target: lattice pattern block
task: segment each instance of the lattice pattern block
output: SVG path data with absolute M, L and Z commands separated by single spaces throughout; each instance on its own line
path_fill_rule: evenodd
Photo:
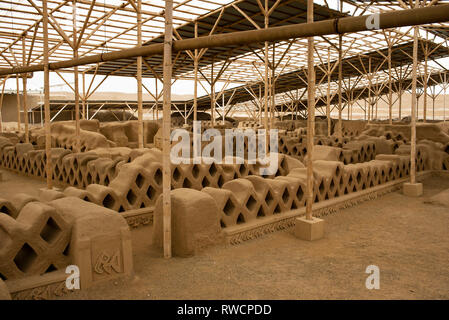
M 69 261 L 66 254 L 66 250 L 69 244 L 71 235 L 71 225 L 52 207 L 42 203 L 36 202 L 30 202 L 20 211 L 16 219 L 4 213 L 0 213 L 0 274 L 3 279 L 17 279 L 32 275 L 40 275 L 46 272 L 66 267 Z

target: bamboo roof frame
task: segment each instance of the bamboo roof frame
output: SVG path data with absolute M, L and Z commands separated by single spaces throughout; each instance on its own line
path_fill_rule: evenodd
M 127 46 L 134 47 L 136 43 L 136 0 L 108 2 L 77 0 L 77 14 L 80 18 L 78 32 L 79 57 L 109 50 L 120 49 Z M 181 39 L 195 36 L 194 28 L 197 24 L 197 34 L 201 36 L 201 29 L 204 33 L 236 31 L 242 28 L 255 29 L 263 27 L 263 11 L 256 12 L 260 3 L 256 0 L 241 0 L 231 1 L 205 0 L 186 0 L 174 3 L 174 39 Z M 41 1 L 33 0 L 16 0 L 12 1 L 0 1 L 0 16 L 5 19 L 2 23 L 6 26 L 0 34 L 0 67 L 34 63 L 43 56 L 39 53 L 41 33 L 39 5 Z M 263 58 L 257 52 L 263 47 L 255 45 L 238 49 L 232 48 L 224 53 L 216 49 L 206 49 L 199 61 L 199 71 L 204 81 L 210 81 L 211 75 L 210 67 L 211 61 L 217 60 L 214 65 L 219 71 L 219 80 L 236 84 L 243 78 L 247 81 L 256 83 L 261 80 L 259 69 Z M 60 61 L 71 55 L 75 44 L 71 38 L 73 30 L 67 17 L 72 11 L 72 0 L 58 1 L 48 1 L 50 13 L 49 43 L 55 45 L 50 48 L 50 61 Z M 277 81 L 287 80 L 288 74 L 297 71 L 305 66 L 306 38 L 293 41 L 281 41 L 272 45 L 270 63 Z M 368 3 L 363 1 L 342 0 L 356 9 L 352 12 L 339 12 L 325 1 L 323 5 L 314 5 L 315 20 L 337 16 L 345 16 L 379 11 L 400 9 L 404 7 L 397 1 L 372 1 Z M 142 35 L 145 44 L 161 42 L 163 29 L 163 5 L 150 1 L 142 1 Z M 348 56 L 359 56 L 370 49 L 385 52 L 385 39 L 380 31 L 368 31 L 345 35 L 344 50 Z M 298 23 L 298 19 L 305 20 L 307 0 L 270 0 L 272 24 Z M 135 59 L 124 67 L 120 60 L 109 63 L 103 63 L 78 69 L 82 72 L 94 74 L 135 76 Z M 193 79 L 191 56 L 186 52 L 184 57 L 174 56 L 174 78 L 179 79 Z M 322 62 L 321 53 L 335 46 L 337 35 L 315 38 L 315 64 Z M 152 77 L 161 80 L 162 64 L 152 66 L 145 58 L 142 77 Z M 292 19 L 280 19 L 286 8 L 290 11 L 295 7 L 299 13 Z M 411 36 L 397 31 L 393 37 L 399 37 L 402 43 L 411 40 Z M 222 96 L 237 98 L 238 94 L 232 88 Z M 27 53 L 22 56 L 18 49 L 25 44 Z M 277 82 L 276 94 L 286 92 Z M 8 30 L 8 12 L 10 16 L 12 29 Z M 332 59 L 337 59 L 337 53 L 334 49 L 331 54 Z M 108 36 L 102 37 L 100 32 L 106 29 Z M 230 28 L 228 19 L 232 18 L 234 22 Z M 176 61 L 184 67 L 176 69 Z M 204 108 L 210 108 L 211 102 L 204 104 Z M 438 28 L 447 27 L 443 24 L 438 24 Z M 73 72 L 67 69 L 59 72 Z M 115 68 L 109 69 L 112 64 Z M 449 2 L 444 0 L 439 3 Z

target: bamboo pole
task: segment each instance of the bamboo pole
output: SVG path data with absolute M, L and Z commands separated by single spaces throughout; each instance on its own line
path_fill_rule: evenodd
M 164 53 L 163 80 L 164 84 L 163 119 L 163 219 L 164 241 L 164 258 L 171 258 L 172 254 L 172 250 L 171 243 L 172 239 L 171 226 L 171 197 L 170 193 L 171 187 L 171 174 L 170 151 L 171 109 L 171 89 L 172 67 L 172 54 L 173 20 L 173 0 L 165 0 L 165 30 Z
M 173 41 L 173 52 L 188 50 L 193 50 L 197 48 L 209 48 L 236 45 L 247 45 L 247 44 L 267 41 L 272 42 L 296 38 L 334 34 L 340 34 L 364 31 L 368 29 L 366 22 L 370 15 L 349 17 L 324 20 L 319 22 L 296 24 L 265 29 L 236 32 Z M 449 4 L 412 9 L 391 11 L 379 14 L 379 29 L 384 29 L 443 22 L 447 21 L 449 14 Z M 51 63 L 48 67 L 52 70 L 102 62 L 159 54 L 163 53 L 164 43 L 116 51 Z M 44 65 L 38 64 L 34 66 L 6 68 L 0 68 L 0 76 L 10 74 L 43 71 Z
M 198 49 L 195 49 L 194 54 L 194 100 L 193 104 L 194 110 L 194 121 L 197 121 L 197 114 L 198 94 L 198 64 L 199 60 Z M 196 21 L 194 27 L 195 38 L 199 37 L 198 36 L 198 24 Z
M 424 71 L 423 90 L 423 122 L 426 123 L 427 121 L 427 92 L 428 82 L 427 84 L 428 78 L 428 66 L 427 55 L 427 51 L 423 54 L 425 54 L 424 61 Z
M 443 99 L 443 114 L 444 122 L 446 122 L 446 91 L 448 87 L 447 77 L 447 73 L 445 73 L 444 76 L 444 81 L 443 94 L 444 92 Z
M 0 100 L 0 132 L 3 132 L 3 121 L 2 112 L 3 106 L 4 94 L 6 82 L 8 80 L 9 76 L 7 76 L 3 81 L 2 86 L 2 90 Z
M 435 120 L 435 101 L 436 97 L 434 94 L 432 97 L 432 120 Z
M 372 101 L 371 95 L 372 93 L 372 83 L 371 64 L 371 57 L 369 57 L 369 73 L 368 78 L 369 82 L 368 83 L 369 87 L 368 94 L 368 123 L 370 123 L 371 119 Z
M 74 100 L 75 108 L 75 118 L 76 128 L 75 132 L 76 140 L 76 145 L 75 149 L 77 153 L 81 151 L 80 132 L 80 117 L 79 102 L 80 98 L 79 91 L 79 84 L 78 69 L 77 65 L 74 69 L 74 94 L 75 102 Z M 77 11 L 76 0 L 74 0 L 72 4 L 73 31 L 73 42 L 75 46 L 73 50 L 73 55 L 74 59 L 78 59 L 78 47 L 76 46 L 77 42 Z
M 328 51 L 328 57 L 327 62 L 328 66 L 327 75 L 327 94 L 326 111 L 327 123 L 327 127 L 328 137 L 332 136 L 331 135 L 331 123 L 330 108 L 331 100 L 330 93 L 331 87 L 330 89 L 331 81 L 331 68 L 330 61 L 331 57 L 330 52 L 331 48 L 329 46 Z
M 342 139 L 342 37 L 343 37 L 340 33 L 339 37 L 338 58 L 338 111 L 338 128 L 337 137 L 341 139 Z
M 86 119 L 86 89 L 85 85 L 86 83 L 85 78 L 85 74 L 83 71 L 82 76 L 82 88 L 83 92 L 82 101 L 82 119 Z
M 16 78 L 16 94 L 17 112 L 17 130 L 20 134 L 21 130 L 21 104 L 19 86 L 19 76 L 17 73 Z
M 22 77 L 23 85 L 23 108 L 24 114 L 25 134 L 25 142 L 29 144 L 29 133 L 28 114 L 27 83 L 27 74 L 26 74 Z M 22 51 L 23 65 L 26 65 L 26 51 L 25 34 L 22 39 Z
M 156 120 L 160 119 L 159 118 L 159 99 L 158 84 L 158 80 L 159 79 L 155 78 L 155 82 L 156 98 Z
M 213 129 L 215 126 L 215 87 L 214 68 L 214 59 L 212 59 L 211 66 L 211 80 L 210 85 L 211 105 L 211 125 Z
M 403 93 L 402 84 L 402 78 L 399 82 L 399 91 L 398 95 L 399 105 L 399 112 L 398 110 L 399 122 L 402 118 L 402 97 Z
M 313 167 L 313 155 L 315 123 L 315 81 L 314 58 L 314 38 L 309 36 L 308 41 L 308 106 L 307 129 L 307 175 L 306 220 L 312 220 L 312 209 L 314 188 Z M 307 22 L 313 22 L 314 18 L 314 10 L 313 0 L 308 0 L 307 11 Z
M 271 99 L 270 100 L 270 129 L 274 128 L 274 119 L 275 115 L 274 111 L 275 107 L 275 45 L 273 42 L 273 51 L 272 62 L 271 73 L 269 76 L 269 86 Z
M 265 67 L 264 82 L 265 87 L 264 90 L 264 103 L 265 101 L 264 110 L 264 126 L 265 130 L 269 130 L 268 108 L 269 100 L 269 72 L 268 49 L 268 43 L 269 42 L 265 41 L 264 46 L 264 69 Z M 264 29 L 268 29 L 269 24 L 268 9 L 268 0 L 265 0 L 264 24 Z M 267 133 L 266 136 L 266 152 L 268 152 L 269 138 Z
M 414 32 L 413 55 L 412 80 L 412 99 L 411 122 L 411 151 L 410 158 L 411 162 L 410 175 L 410 180 L 411 184 L 416 184 L 416 165 L 415 161 L 416 157 L 416 117 L 417 95 L 416 91 L 417 89 L 417 82 L 418 48 L 418 31 L 419 33 L 418 27 L 414 27 Z
M 137 92 L 138 114 L 138 140 L 139 138 L 138 145 L 140 149 L 144 148 L 144 144 L 143 111 L 143 103 L 142 80 L 142 56 L 137 56 Z M 141 0 L 137 0 L 137 46 L 141 48 L 142 42 L 142 28 L 141 5 Z
M 42 19 L 43 29 L 43 35 L 44 39 L 43 50 L 44 76 L 44 101 L 45 123 L 45 133 L 46 167 L 46 171 L 47 189 L 53 189 L 52 172 L 51 145 L 52 140 L 51 137 L 50 110 L 50 99 L 49 70 L 50 72 L 49 65 L 48 38 L 48 17 L 47 0 L 43 0 L 42 3 L 43 21 Z
M 392 46 L 391 39 L 389 39 L 388 42 L 388 81 L 389 85 L 388 94 L 389 114 L 389 123 L 391 126 L 392 122 L 392 118 L 393 100 L 392 79 Z M 389 33 L 389 38 L 391 35 L 391 33 Z

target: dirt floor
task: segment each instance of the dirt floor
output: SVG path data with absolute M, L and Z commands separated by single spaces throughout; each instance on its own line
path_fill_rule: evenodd
M 324 239 L 314 242 L 307 242 L 296 239 L 293 235 L 293 229 L 273 234 L 235 246 L 226 246 L 212 248 L 192 258 L 175 258 L 166 261 L 151 246 L 151 227 L 140 228 L 133 231 L 135 275 L 132 280 L 111 282 L 94 288 L 69 295 L 65 299 L 449 299 L 449 208 L 425 204 L 425 199 L 449 187 L 449 178 L 429 178 L 424 181 L 425 193 L 421 198 L 408 198 L 397 192 L 326 217 L 326 234 Z M 365 281 L 368 276 L 365 272 L 367 265 L 377 265 L 380 269 L 380 290 L 366 290 Z
M 399 192 L 390 193 L 376 200 L 363 203 L 356 207 L 343 210 L 336 214 L 326 217 L 326 233 L 324 239 L 314 242 L 301 241 L 294 237 L 291 229 L 273 234 L 235 246 L 225 246 L 211 248 L 192 258 L 174 258 L 167 260 L 151 247 L 151 226 L 132 230 L 135 274 L 132 279 L 114 281 L 89 289 L 70 294 L 62 299 L 449 299 L 449 208 L 426 204 L 425 199 L 449 187 L 449 179 L 432 177 L 424 181 L 425 195 L 420 198 L 407 198 Z M 44 186 L 43 182 L 7 173 L 7 180 L 14 176 L 8 183 L 0 182 L 0 197 L 7 197 L 15 192 L 27 192 L 36 195 L 38 189 Z M 380 269 L 380 290 L 366 290 L 365 281 L 368 276 L 365 272 L 367 265 L 377 265 Z

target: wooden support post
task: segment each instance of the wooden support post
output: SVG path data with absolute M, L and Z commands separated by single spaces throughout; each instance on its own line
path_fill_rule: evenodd
M 447 73 L 445 73 L 444 76 L 445 81 L 444 79 L 443 96 L 443 116 L 444 120 L 442 121 L 446 122 L 446 91 L 448 87 L 447 77 Z
M 399 121 L 401 121 L 402 117 L 402 97 L 403 93 L 402 84 L 402 78 L 399 82 L 399 90 L 398 95 L 399 105 L 399 109 L 398 113 Z
M 164 258 L 171 258 L 172 254 L 171 237 L 171 197 L 170 193 L 171 189 L 171 174 L 170 151 L 171 111 L 171 89 L 172 67 L 173 15 L 173 0 L 165 0 L 165 30 L 164 53 L 163 79 L 164 85 L 163 118 L 163 220 L 164 242 Z
M 269 71 L 268 48 L 268 43 L 269 42 L 265 41 L 264 46 L 264 69 L 265 67 L 264 82 L 265 87 L 264 90 L 264 126 L 265 130 L 269 130 L 268 110 L 269 98 Z M 268 29 L 269 22 L 268 9 L 268 0 L 265 0 L 264 23 L 264 29 Z M 268 134 L 266 136 L 266 149 L 268 153 L 268 145 L 269 141 Z
M 17 111 L 17 130 L 19 134 L 21 131 L 21 104 L 19 86 L 19 74 L 16 74 L 16 93 Z
M 391 126 L 392 122 L 392 118 L 393 100 L 392 79 L 392 46 L 391 39 L 389 39 L 388 42 L 388 78 L 389 84 L 388 95 L 389 115 L 389 123 Z M 389 38 L 391 35 L 391 33 L 389 33 Z
M 354 88 L 351 88 L 350 93 L 350 100 L 349 104 L 350 110 L 350 120 L 353 120 L 353 111 L 354 95 Z
M 338 83 L 339 81 L 338 88 L 338 126 L 337 137 L 341 139 L 342 139 L 343 134 L 342 133 L 342 39 L 343 35 L 339 34 L 339 38 L 338 57 Z
M 315 122 L 315 81 L 314 58 L 314 37 L 308 37 L 308 105 L 307 130 L 307 186 L 306 209 L 306 220 L 312 220 L 312 209 L 314 188 L 313 165 L 313 150 L 314 144 Z M 314 18 L 313 7 L 313 0 L 308 0 L 307 15 L 307 22 L 313 22 Z
M 432 95 L 432 119 L 434 122 L 435 118 L 435 102 L 436 96 L 434 95 Z
M 428 77 L 428 68 L 427 53 L 427 49 L 424 54 L 424 70 L 423 89 L 423 122 L 426 123 L 427 121 L 427 97 Z M 427 43 L 426 46 L 427 48 Z
M 76 65 L 74 68 L 74 94 L 75 102 L 74 100 L 75 108 L 75 116 L 76 130 L 75 134 L 76 138 L 76 143 L 75 152 L 81 152 L 80 131 L 80 117 L 79 102 L 80 98 L 79 93 L 79 87 L 78 68 Z M 78 59 L 77 34 L 77 19 L 76 0 L 73 0 L 72 6 L 73 28 L 73 41 L 74 45 L 73 54 L 74 59 Z
M 197 122 L 197 118 L 198 88 L 198 72 L 199 54 L 199 50 L 195 48 L 194 53 L 194 100 L 193 104 L 194 112 L 193 120 Z M 198 24 L 196 21 L 194 27 L 195 38 L 199 37 L 198 36 Z
M 270 93 L 271 98 L 270 111 L 270 129 L 274 128 L 275 106 L 276 108 L 275 101 L 275 69 L 275 45 L 273 42 L 273 47 L 272 66 L 271 75 L 269 79 Z
M 415 161 L 416 157 L 416 117 L 417 95 L 416 91 L 417 89 L 417 77 L 418 55 L 418 34 L 419 32 L 418 27 L 414 27 L 414 32 L 413 55 L 412 80 L 412 107 L 411 114 L 411 151 L 410 158 L 411 162 L 410 175 L 410 183 L 415 185 L 416 181 L 416 165 Z
M 214 67 L 214 61 L 212 57 L 211 70 L 210 90 L 211 100 L 211 125 L 213 129 L 215 126 L 215 86 Z
M 137 91 L 138 113 L 138 148 L 144 148 L 144 142 L 143 111 L 143 104 L 142 81 L 142 56 L 137 56 Z M 141 6 L 141 0 L 137 0 L 137 45 L 139 48 L 142 44 L 142 29 Z
M 22 77 L 23 83 L 23 107 L 24 115 L 25 135 L 25 142 L 29 144 L 29 133 L 28 112 L 27 81 L 27 74 L 26 74 Z M 22 38 L 22 51 L 23 65 L 26 65 L 26 33 Z
M 3 121 L 2 112 L 3 106 L 4 94 L 6 82 L 9 77 L 8 75 L 3 81 L 2 86 L 2 90 L 0 100 L 0 132 L 3 132 Z
M 85 78 L 85 74 L 83 71 L 82 76 L 82 88 L 83 92 L 82 101 L 82 119 L 86 119 L 86 89 L 85 85 L 86 83 Z
M 158 80 L 159 79 L 155 78 L 155 82 L 156 98 L 156 120 L 160 119 L 159 118 L 159 99 L 158 84 Z
M 331 124 L 330 107 L 331 99 L 330 95 L 331 83 L 331 70 L 330 59 L 331 57 L 330 52 L 331 48 L 329 46 L 328 50 L 328 54 L 327 65 L 328 66 L 327 71 L 327 96 L 326 107 L 327 127 L 328 137 L 332 136 L 331 135 Z
M 52 169 L 51 146 L 52 140 L 51 135 L 50 112 L 50 103 L 49 66 L 48 37 L 48 17 L 47 0 L 42 0 L 42 8 L 43 16 L 42 20 L 43 28 L 43 36 L 44 40 L 43 49 L 44 76 L 44 101 L 45 123 L 45 132 L 46 168 L 46 172 L 47 188 L 51 190 L 53 186 L 52 175 Z
M 370 123 L 371 119 L 372 101 L 372 96 L 371 98 L 372 90 L 372 83 L 371 64 L 371 57 L 369 57 L 369 64 L 368 85 L 369 85 L 368 90 L 368 123 Z

